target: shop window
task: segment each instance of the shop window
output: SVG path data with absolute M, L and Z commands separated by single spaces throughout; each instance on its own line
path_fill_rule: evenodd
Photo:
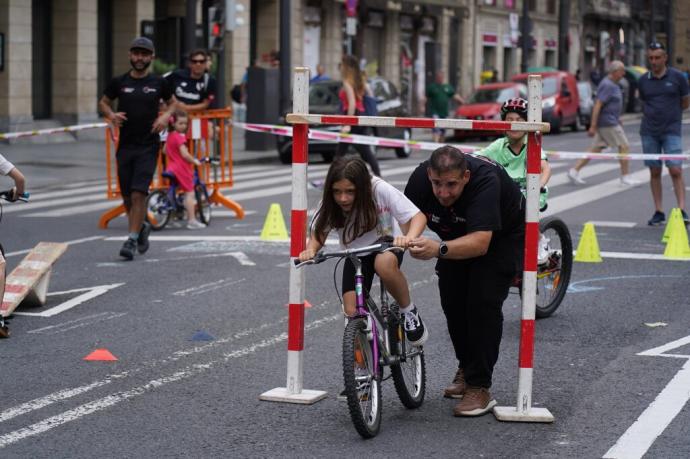
M 528 7 L 530 12 L 536 12 L 537 10 L 537 0 L 528 0 Z
M 556 0 L 547 0 L 546 7 L 547 5 L 546 11 L 547 9 L 547 14 L 555 15 L 556 13 Z

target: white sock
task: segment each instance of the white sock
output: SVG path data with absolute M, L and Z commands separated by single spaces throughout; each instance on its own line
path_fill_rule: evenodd
M 404 314 L 405 313 L 411 312 L 415 307 L 414 303 L 412 301 L 408 306 L 400 308 L 400 312 Z

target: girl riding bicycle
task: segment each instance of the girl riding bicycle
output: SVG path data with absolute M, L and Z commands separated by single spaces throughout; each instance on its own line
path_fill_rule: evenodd
M 167 172 L 172 173 L 177 181 L 180 189 L 184 191 L 184 206 L 187 213 L 187 229 L 198 229 L 205 228 L 204 224 L 195 219 L 194 170 L 194 166 L 200 165 L 200 161 L 192 156 L 189 152 L 186 145 L 186 134 L 188 126 L 188 116 L 186 112 L 181 110 L 176 110 L 171 118 L 172 127 L 170 132 L 167 137 L 165 149 L 168 162 Z
M 301 262 L 312 259 L 323 246 L 330 231 L 335 230 L 344 249 L 367 247 L 383 237 L 393 236 L 396 247 L 408 248 L 409 241 L 422 234 L 426 224 L 426 218 L 412 202 L 400 191 L 380 178 L 371 176 L 364 161 L 358 158 L 337 158 L 329 168 L 325 182 L 322 200 L 316 213 L 307 247 L 298 257 Z M 372 285 L 374 273 L 378 275 L 386 288 L 400 306 L 400 311 L 404 318 L 404 326 L 408 341 L 415 346 L 422 345 L 428 335 L 417 309 L 411 300 L 407 281 L 400 268 L 403 255 L 389 252 L 361 256 L 364 279 L 364 288 L 368 291 Z M 344 264 L 342 285 L 344 313 L 351 318 L 356 312 L 356 299 L 354 281 L 355 267 L 347 259 Z
M 504 167 L 511 178 L 517 183 L 524 194 L 526 189 L 526 181 L 527 139 L 525 131 L 507 131 L 505 137 L 500 138 L 476 153 L 479 155 L 486 156 Z M 527 121 L 528 102 L 521 98 L 512 98 L 504 102 L 501 109 L 501 120 L 511 122 Z M 543 149 L 541 153 L 540 196 L 540 210 L 544 211 L 547 207 L 548 189 L 546 185 L 551 176 L 551 169 Z M 541 233 L 538 254 L 538 264 L 545 264 L 548 260 L 548 242 Z

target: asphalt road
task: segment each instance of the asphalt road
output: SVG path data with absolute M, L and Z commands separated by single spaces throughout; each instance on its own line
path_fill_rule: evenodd
M 474 419 L 452 418 L 453 402 L 442 398 L 440 393 L 455 373 L 452 351 L 439 303 L 433 265 L 406 258 L 403 266 L 431 334 L 426 348 L 427 398 L 421 409 L 410 411 L 400 405 L 391 382 L 383 383 L 383 425 L 379 437 L 364 442 L 353 429 L 345 404 L 334 397 L 342 388 L 340 355 L 343 321 L 332 284 L 334 262 L 307 270 L 307 298 L 304 387 L 328 391 L 328 398 L 311 406 L 261 402 L 257 397 L 266 390 L 285 385 L 288 284 L 288 244 L 257 241 L 270 203 L 279 202 L 286 218 L 290 211 L 290 169 L 271 154 L 238 153 L 234 189 L 227 194 L 242 203 L 248 215 L 241 221 L 216 208 L 210 228 L 194 232 L 175 227 L 153 234 L 150 252 L 125 263 L 117 256 L 127 224 L 119 217 L 105 230 L 97 229 L 97 218 L 107 207 L 99 145 L 84 143 L 0 147 L 0 152 L 21 166 L 32 184 L 30 204 L 5 204 L 1 232 L 10 271 L 38 241 L 70 241 L 70 247 L 53 269 L 47 306 L 19 311 L 41 315 L 15 315 L 10 322 L 12 338 L 1 341 L 0 457 L 43 457 L 358 457 L 602 457 L 610 451 L 616 457 L 690 457 L 690 302 L 688 295 L 689 262 L 659 259 L 664 250 L 662 228 L 645 225 L 653 210 L 646 169 L 638 162 L 632 167 L 642 186 L 619 189 L 617 164 L 593 161 L 583 173 L 588 185 L 575 188 L 564 176 L 570 163 L 555 160 L 551 190 L 552 208 L 568 225 L 576 244 L 585 221 L 595 221 L 599 245 L 606 255 L 602 263 L 575 263 L 571 290 L 554 316 L 537 322 L 533 405 L 550 409 L 556 419 L 553 424 L 502 423 L 490 415 Z M 513 293 L 504 305 L 504 337 L 491 391 L 501 405 L 515 405 L 520 316 L 519 296 Z M 379 153 L 384 177 L 400 188 L 426 153 L 414 153 L 410 159 L 396 159 L 390 150 Z M 583 132 L 546 136 L 546 149 L 584 151 L 590 142 Z M 100 294 L 50 317 L 52 309 L 101 285 Z M 103 347 L 119 359 L 113 362 L 86 362 L 82 357 Z M 640 150 L 635 120 L 625 126 L 635 152 Z M 317 161 L 309 169 L 310 179 L 324 177 L 327 165 Z M 664 176 L 666 210 L 674 203 L 669 178 Z M 316 205 L 320 190 L 309 189 L 309 206 Z M 209 334 L 211 341 L 192 340 L 198 332 Z M 690 149 L 690 129 L 684 124 L 686 150 Z

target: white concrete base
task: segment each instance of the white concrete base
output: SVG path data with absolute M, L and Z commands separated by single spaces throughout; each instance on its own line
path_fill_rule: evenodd
M 554 421 L 554 417 L 547 408 L 536 408 L 532 407 L 528 412 L 524 413 L 518 411 L 516 407 L 493 407 L 493 413 L 497 419 L 501 421 L 520 422 L 530 422 L 551 423 Z
M 265 392 L 260 395 L 259 399 L 265 401 L 269 401 L 300 404 L 313 404 L 323 399 L 327 396 L 327 392 L 315 390 L 302 390 L 300 393 L 294 394 L 289 393 L 286 387 L 280 387 Z

